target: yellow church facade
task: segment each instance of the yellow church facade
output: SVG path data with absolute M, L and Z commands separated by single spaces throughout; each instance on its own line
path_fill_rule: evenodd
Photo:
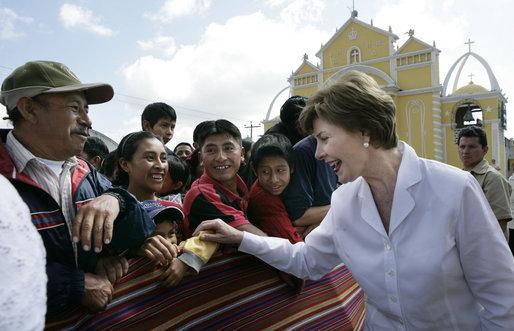
M 390 26 L 387 31 L 358 20 L 355 11 L 349 20 L 339 28 L 329 41 L 322 45 L 316 55 L 321 61 L 316 65 L 312 64 L 306 55 L 297 70 L 289 77 L 290 95 L 310 96 L 317 90 L 349 69 L 365 72 L 374 78 L 378 83 L 393 99 L 397 108 L 397 131 L 399 138 L 413 147 L 419 156 L 461 167 L 455 137 L 462 128 L 469 125 L 479 125 L 487 132 L 489 151 L 486 156 L 489 163 L 499 165 L 502 173 L 507 174 L 509 168 L 504 135 L 506 124 L 505 106 L 506 101 L 487 62 L 476 54 L 470 51 L 462 56 L 453 66 L 442 84 L 439 79 L 439 50 L 433 45 L 428 44 L 414 37 L 413 31 L 409 31 L 409 38 L 403 45 L 395 48 L 395 42 L 400 38 L 392 32 Z M 469 57 L 473 57 L 483 64 L 489 76 L 491 90 L 471 83 L 465 87 L 450 86 L 450 77 L 455 74 L 457 82 L 463 66 Z M 265 130 L 277 120 L 264 120 Z

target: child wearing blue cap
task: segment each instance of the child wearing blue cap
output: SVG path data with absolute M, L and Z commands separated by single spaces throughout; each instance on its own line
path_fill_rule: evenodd
M 168 234 L 173 226 L 173 221 L 177 222 L 177 226 L 182 223 L 184 216 L 179 205 L 172 202 L 160 199 L 156 196 L 156 192 L 160 191 L 168 171 L 167 157 L 162 138 L 150 132 L 140 131 L 129 134 L 122 139 L 117 150 L 118 167 L 115 183 L 125 188 L 137 198 L 150 215 L 154 217 L 159 232 L 166 227 Z M 196 247 L 200 245 L 205 246 L 198 237 L 190 238 L 180 243 L 180 247 L 170 241 L 168 235 L 154 232 L 138 250 L 137 254 L 157 261 L 166 268 L 161 277 L 161 286 L 166 287 L 176 286 L 182 279 L 188 270 L 193 270 L 198 273 L 200 268 L 217 249 L 217 244 L 209 245 L 207 249 L 200 252 Z M 176 213 L 170 218 L 166 217 L 171 223 L 159 224 L 161 212 L 165 215 L 169 213 Z M 176 258 L 178 252 L 182 253 Z M 176 243 L 181 239 L 176 238 Z
M 167 201 L 166 206 L 162 204 L 157 200 L 146 200 L 141 203 L 146 212 L 152 217 L 156 225 L 155 229 L 152 235 L 160 235 L 172 244 L 176 245 L 184 239 L 183 223 L 184 215 L 179 204 Z

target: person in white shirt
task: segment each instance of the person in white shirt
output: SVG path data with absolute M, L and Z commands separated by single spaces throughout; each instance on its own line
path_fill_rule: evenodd
M 0 250 L 1 254 L 0 265 L 0 310 L 0 330 L 42 330 L 45 324 L 46 304 L 47 297 L 46 293 L 47 277 L 45 266 L 46 254 L 42 239 L 31 221 L 29 209 L 13 186 L 4 176 L 0 174 L 0 235 Z
M 261 237 L 229 227 L 219 220 L 205 220 L 195 231 L 214 230 L 216 234 L 205 234 L 200 237 L 204 240 L 240 244 L 238 250 L 252 254 L 281 270 L 301 278 L 319 279 L 343 261 L 366 294 L 366 315 L 365 330 L 476 330 L 483 329 L 508 330 L 514 326 L 514 271 L 514 261 L 497 221 L 478 183 L 470 174 L 451 166 L 418 157 L 413 149 L 404 142 L 398 142 L 395 119 L 395 106 L 392 100 L 371 77 L 363 73 L 351 70 L 344 74 L 333 84 L 318 91 L 310 97 L 300 117 L 303 128 L 312 133 L 318 141 L 316 156 L 332 166 L 342 184 L 332 195 L 331 208 L 321 225 L 307 236 L 304 243 L 291 244 L 288 240 L 270 237 Z

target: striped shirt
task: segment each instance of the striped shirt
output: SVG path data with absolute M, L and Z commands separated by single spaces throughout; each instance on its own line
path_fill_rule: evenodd
M 51 162 L 37 157 L 27 149 L 15 138 L 11 130 L 7 135 L 5 147 L 18 172 L 23 173 L 32 179 L 45 191 L 53 197 L 60 207 L 65 219 L 71 237 L 72 222 L 76 212 L 72 197 L 71 174 L 78 164 L 78 160 L 74 157 L 65 160 L 62 165 L 60 175 L 56 174 L 49 165 Z M 77 262 L 77 251 L 76 244 L 72 243 L 75 255 L 75 259 Z

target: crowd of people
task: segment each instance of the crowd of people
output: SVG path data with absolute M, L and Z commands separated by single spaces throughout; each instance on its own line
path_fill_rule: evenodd
M 87 106 L 110 101 L 114 93 L 110 84 L 83 84 L 64 64 L 46 61 L 33 61 L 21 66 L 4 80 L 0 99 L 13 126 L 0 143 L 1 194 L 13 195 L 13 201 L 2 205 L 0 224 L 19 207 L 19 226 L 35 225 L 25 234 L 42 240 L 9 248 L 22 250 L 32 259 L 40 260 L 30 272 L 42 276 L 26 290 L 38 287 L 38 308 L 26 300 L 27 311 L 40 317 L 25 322 L 42 329 L 45 319 L 74 304 L 91 313 L 102 312 L 110 302 L 117 282 L 128 272 L 128 258 L 139 256 L 157 261 L 164 271 L 159 281 L 163 287 L 176 287 L 187 273 L 198 274 L 222 244 L 237 244 L 240 251 L 255 255 L 279 270 L 281 279 L 301 291 L 305 279 L 318 279 L 344 262 L 367 295 L 366 329 L 499 329 L 514 325 L 514 294 L 514 264 L 514 259 L 508 248 L 511 188 L 507 180 L 484 161 L 488 143 L 480 127 L 460 132 L 458 147 L 465 171 L 437 162 L 418 158 L 411 147 L 397 139 L 394 102 L 369 75 L 350 70 L 335 83 L 309 97 L 293 96 L 282 105 L 279 122 L 255 142 L 243 139 L 237 126 L 225 119 L 200 122 L 195 128 L 191 142 L 177 142 L 173 150 L 165 146 L 172 141 L 178 115 L 171 106 L 161 101 L 147 105 L 141 113 L 141 131 L 128 133 L 111 153 L 101 139 L 88 135 L 92 125 Z M 15 314 L 5 309 L 0 325 L 9 328 L 23 324 L 19 308 Z M 15 272 L 28 272 L 26 265 Z

